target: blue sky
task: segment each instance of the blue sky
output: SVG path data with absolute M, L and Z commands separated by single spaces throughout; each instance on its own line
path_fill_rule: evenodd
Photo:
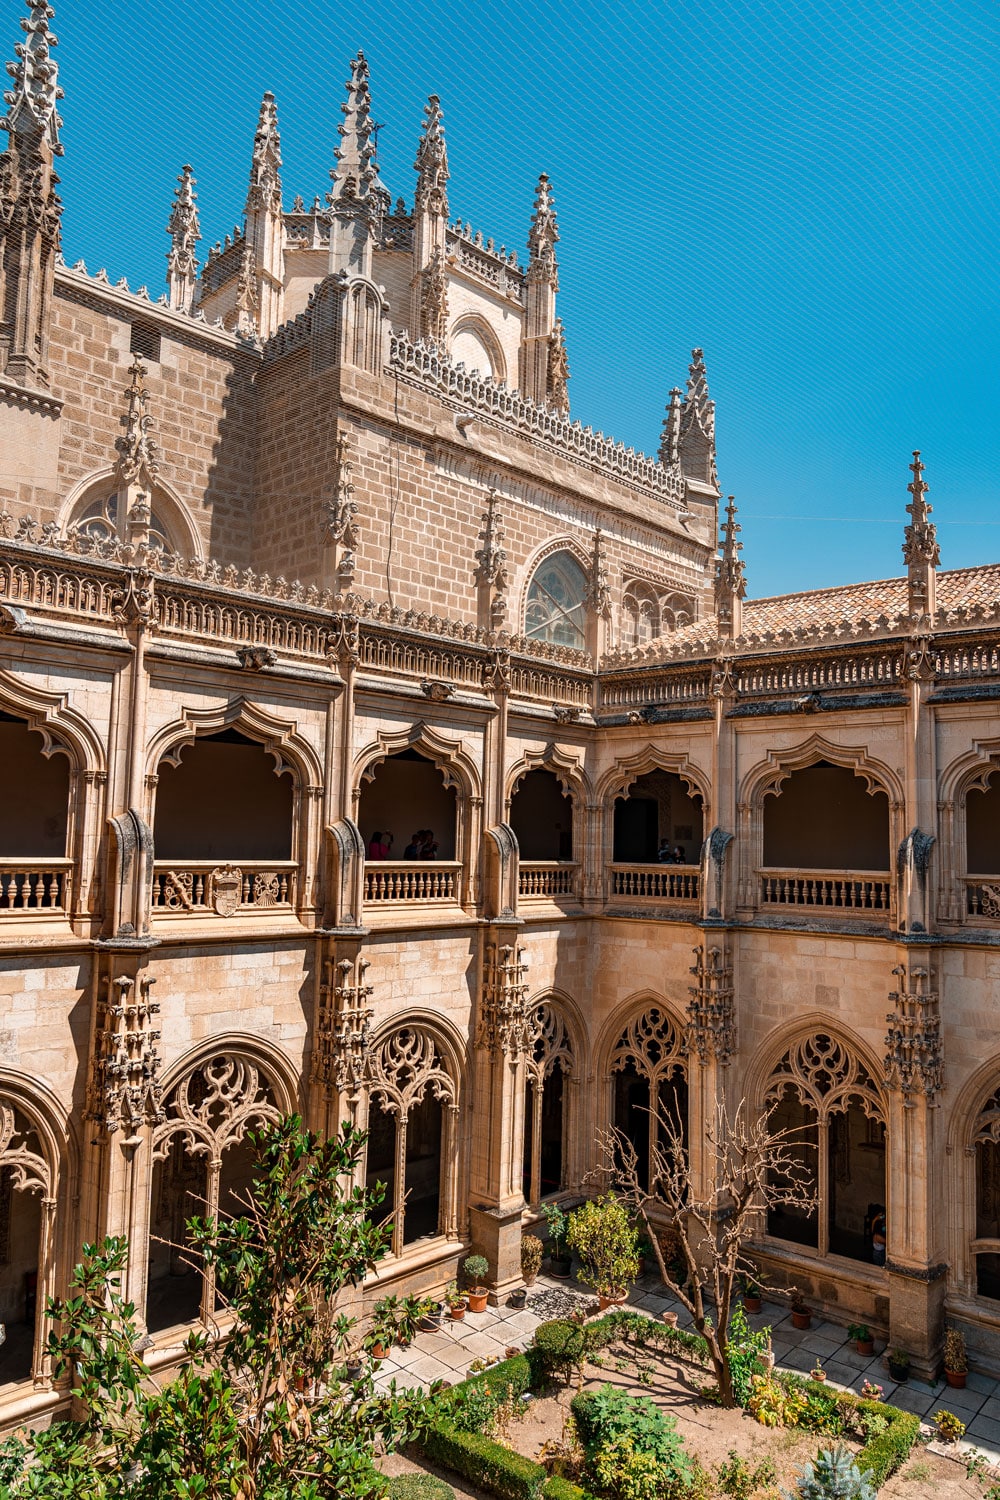
M 551 174 L 560 221 L 561 311 L 567 329 L 573 415 L 646 451 L 655 451 L 669 387 L 683 383 L 691 346 L 704 345 L 717 416 L 720 480 L 739 502 L 752 596 L 897 574 L 911 449 L 922 448 L 946 567 L 1000 558 L 1000 293 L 998 289 L 998 30 L 993 0 L 869 0 L 607 4 L 404 4 L 295 6 L 273 0 L 137 6 L 112 0 L 55 1 L 66 154 L 62 164 L 65 257 L 162 291 L 167 219 L 176 172 L 189 160 L 197 176 L 204 254 L 241 215 L 260 95 L 277 94 L 287 198 L 326 192 L 349 56 L 362 46 L 369 58 L 384 180 L 394 194 L 412 195 L 414 149 L 427 93 L 440 94 L 449 146 L 451 211 L 523 254 L 537 173 Z M 3 57 L 11 57 L 20 7 L 1 0 Z

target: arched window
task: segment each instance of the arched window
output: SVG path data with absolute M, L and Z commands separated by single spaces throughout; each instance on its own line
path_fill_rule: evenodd
M 614 1082 L 613 1120 L 615 1128 L 630 1141 L 636 1153 L 641 1185 L 649 1187 L 649 1166 L 658 1138 L 662 1141 L 662 1121 L 666 1121 L 686 1146 L 688 1127 L 688 1083 L 682 1036 L 667 1011 L 653 1004 L 631 1020 L 621 1034 L 611 1055 L 609 1070 Z
M 455 1123 L 458 1112 L 458 1087 L 446 1056 L 430 1031 L 419 1025 L 399 1025 L 374 1046 L 371 1059 L 366 1180 L 370 1190 L 379 1182 L 387 1189 L 378 1216 L 393 1214 L 391 1253 L 399 1256 L 408 1244 L 455 1232 Z
M 626 587 L 623 599 L 623 645 L 633 647 L 643 645 L 661 635 L 661 621 L 659 600 L 653 586 L 641 580 L 633 580 Z
M 43 753 L 44 737 L 26 722 L 0 711 L 0 760 L 8 789 L 17 787 L 17 795 L 9 794 L 0 799 L 0 912 L 63 910 L 67 906 L 70 861 L 66 858 L 70 788 L 70 762 L 64 753 Z
M 773 1070 L 766 1095 L 776 1106 L 772 1119 L 773 1129 L 795 1131 L 788 1145 L 816 1186 L 817 1207 L 809 1210 L 786 1204 L 769 1212 L 767 1230 L 772 1236 L 813 1248 L 823 1255 L 831 1253 L 871 1263 L 875 1258 L 872 1234 L 873 1219 L 886 1208 L 886 1138 L 882 1100 L 873 1078 L 842 1042 L 821 1032 L 789 1048 Z
M 886 791 L 870 785 L 850 769 L 821 760 L 787 775 L 775 792 L 765 795 L 762 812 L 762 861 L 760 898 L 763 904 L 819 907 L 828 909 L 889 912 L 892 898 L 889 805 Z M 802 871 L 831 871 L 828 877 L 804 875 Z
M 701 797 L 690 791 L 680 775 L 657 768 L 635 778 L 622 796 L 614 801 L 613 858 L 615 863 L 635 864 L 672 863 L 691 865 L 699 861 L 703 837 L 703 818 Z
M 221 1053 L 190 1072 L 171 1089 L 164 1102 L 165 1119 L 154 1131 L 147 1303 L 147 1327 L 153 1332 L 198 1319 L 209 1321 L 216 1313 L 215 1268 L 198 1268 L 186 1243 L 186 1221 L 192 1217 L 217 1217 L 220 1211 L 241 1212 L 236 1196 L 252 1182 L 252 1157 L 246 1138 L 247 1132 L 279 1117 L 279 1111 L 272 1083 L 258 1064 L 236 1053 Z
M 491 380 L 498 383 L 506 380 L 506 368 L 500 344 L 493 330 L 485 319 L 475 314 L 467 314 L 459 319 L 452 330 L 449 341 L 451 361 L 456 364 L 463 364 L 468 372 L 482 379 Z
M 0 1092 L 0 1317 L 7 1334 L 0 1356 L 0 1390 L 6 1384 L 26 1380 L 34 1373 L 41 1374 L 43 1359 L 44 1304 L 52 1288 L 52 1253 L 56 1189 L 54 1164 L 48 1160 L 40 1133 L 14 1098 Z
M 532 1009 L 528 1017 L 527 1080 L 525 1104 L 524 1159 L 523 1191 L 526 1202 L 535 1206 L 546 1196 L 559 1192 L 565 1185 L 569 1117 L 567 1083 L 575 1070 L 572 1040 L 560 1009 L 555 1002 L 542 1000 Z
M 201 736 L 159 766 L 154 826 L 155 866 L 153 909 L 178 912 L 209 907 L 221 915 L 232 915 L 241 907 L 263 908 L 295 904 L 295 870 L 293 858 L 295 789 L 289 767 L 275 764 L 274 757 L 259 743 L 230 728 L 216 734 Z
M 994 921 L 1000 917 L 1000 777 L 994 769 L 985 779 L 985 785 L 979 783 L 968 792 L 965 807 L 967 864 L 967 875 L 981 878 L 966 882 L 966 915 L 982 916 Z
M 528 861 L 568 861 L 573 859 L 573 802 L 569 794 L 563 791 L 557 776 L 547 768 L 536 768 L 527 772 L 520 780 L 511 798 L 509 820 L 517 838 L 521 858 Z
M 972 1248 L 975 1261 L 976 1291 L 979 1296 L 1000 1302 L 1000 1089 L 996 1089 L 985 1103 L 976 1120 L 973 1134 L 976 1174 L 976 1214 L 975 1241 Z
M 76 510 L 70 524 L 71 529 L 99 544 L 126 539 L 125 518 L 121 510 L 118 491 L 111 487 L 112 481 L 108 480 L 107 487 Z M 173 553 L 181 550 L 179 539 L 174 536 L 162 512 L 162 508 L 154 492 L 149 505 L 148 546 L 156 552 Z
M 586 601 L 588 586 L 585 572 L 575 557 L 568 551 L 560 551 L 545 559 L 536 569 L 528 589 L 524 632 L 529 638 L 560 646 L 583 650 L 586 645 Z

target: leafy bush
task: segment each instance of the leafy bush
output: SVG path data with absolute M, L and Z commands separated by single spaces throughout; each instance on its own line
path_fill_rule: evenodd
M 964 1334 L 958 1329 L 950 1328 L 945 1331 L 943 1362 L 945 1368 L 954 1373 L 962 1373 L 968 1370 L 968 1362 Z
M 890 1420 L 887 1430 L 869 1440 L 858 1455 L 858 1462 L 871 1472 L 872 1483 L 878 1488 L 904 1463 L 919 1435 L 920 1424 L 918 1416 L 890 1407 L 884 1407 L 881 1414 L 897 1413 Z
M 610 1193 L 584 1203 L 570 1215 L 567 1243 L 577 1251 L 583 1263 L 579 1278 L 607 1298 L 625 1291 L 639 1275 L 638 1232 L 632 1223 L 626 1205 Z
M 862 1473 L 850 1452 L 845 1446 L 839 1444 L 830 1450 L 821 1450 L 814 1461 L 807 1463 L 800 1476 L 794 1494 L 800 1500 L 875 1500 L 876 1493 L 870 1472 Z
M 746 1406 L 747 1412 L 765 1427 L 797 1426 L 806 1406 L 806 1397 L 802 1390 L 790 1383 L 771 1376 L 756 1375 L 752 1377 L 750 1393 Z
M 838 1436 L 843 1434 L 847 1425 L 844 1414 L 836 1397 L 807 1390 L 804 1394 L 804 1408 L 797 1418 L 796 1425 L 805 1430 L 825 1435 Z
M 768 1455 L 758 1464 L 753 1466 L 734 1449 L 730 1449 L 727 1460 L 717 1466 L 716 1481 L 718 1489 L 735 1500 L 749 1500 L 757 1490 L 773 1486 L 777 1479 L 777 1471 L 773 1458 Z
M 544 1500 L 590 1500 L 589 1493 L 571 1481 L 559 1476 L 552 1476 L 546 1482 L 543 1489 Z
M 561 1319 L 554 1319 L 541 1324 L 536 1328 L 533 1340 L 532 1350 L 541 1380 L 551 1379 L 556 1374 L 562 1374 L 567 1380 L 574 1370 L 579 1368 L 592 1344 L 591 1330 L 582 1325 Z
M 939 1409 L 934 1415 L 932 1419 L 937 1425 L 939 1435 L 944 1442 L 956 1442 L 965 1434 L 965 1425 L 958 1416 L 945 1409 Z
M 455 1493 L 451 1486 L 435 1476 L 424 1473 L 408 1473 L 391 1478 L 388 1483 L 388 1500 L 455 1500 Z
M 751 1379 L 762 1370 L 762 1357 L 769 1345 L 771 1329 L 767 1327 L 755 1331 L 748 1325 L 744 1308 L 738 1304 L 731 1313 L 725 1350 L 735 1399 L 739 1406 L 745 1407 L 750 1394 Z
M 540 1270 L 544 1253 L 544 1247 L 542 1241 L 536 1236 L 528 1234 L 522 1236 L 520 1251 L 520 1264 L 522 1276 L 525 1281 L 529 1282 L 535 1278 Z
M 647 1500 L 689 1487 L 695 1475 L 674 1421 L 647 1398 L 636 1398 L 607 1384 L 595 1392 L 580 1393 L 572 1401 L 571 1408 L 587 1461 L 586 1477 L 600 1493 L 614 1496 L 618 1500 Z

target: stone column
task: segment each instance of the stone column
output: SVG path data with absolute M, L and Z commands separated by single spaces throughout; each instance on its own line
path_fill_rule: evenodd
M 944 1160 L 945 1132 L 938 1101 L 943 1083 L 943 1059 L 939 1000 L 934 979 L 933 952 L 928 948 L 907 947 L 894 971 L 898 987 L 888 995 L 892 1006 L 887 1018 L 885 1073 L 889 1102 L 887 1125 L 887 1263 L 890 1311 L 890 1345 L 910 1352 L 915 1374 L 928 1381 L 937 1378 L 943 1334 L 946 1264 L 944 1251 L 947 1220 L 939 1171 Z

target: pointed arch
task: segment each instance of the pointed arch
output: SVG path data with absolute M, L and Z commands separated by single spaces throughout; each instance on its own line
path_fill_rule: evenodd
M 95 728 L 85 716 L 70 706 L 69 694 L 49 692 L 32 685 L 11 671 L 0 669 L 0 707 L 26 720 L 30 728 L 38 732 L 43 738 L 42 753 L 47 757 L 60 753 L 66 754 L 76 769 L 93 777 L 106 774 L 106 757 L 103 741 Z
M 685 1020 L 669 1002 L 651 990 L 632 995 L 606 1022 L 595 1050 L 597 1076 L 606 1079 L 603 1119 L 630 1142 L 636 1154 L 640 1182 L 648 1186 L 650 1169 L 658 1143 L 662 1142 L 662 1119 L 671 1119 L 685 1143 L 688 1138 L 688 1075 Z
M 353 791 L 355 816 L 362 783 L 372 779 L 378 766 L 391 756 L 403 750 L 412 749 L 433 762 L 441 771 L 446 787 L 456 786 L 461 797 L 482 800 L 482 782 L 479 768 L 466 749 L 463 741 L 445 736 L 422 720 L 409 727 L 398 731 L 379 731 L 374 741 L 356 758 Z
M 567 554 L 580 573 L 578 603 L 573 607 L 578 611 L 583 638 L 578 644 L 577 649 L 586 649 L 586 622 L 590 615 L 588 596 L 592 564 L 592 559 L 584 544 L 575 535 L 563 535 L 551 539 L 536 548 L 523 565 L 516 622 L 517 633 L 530 637 L 532 633 L 529 627 L 528 613 L 532 587 L 541 569 L 562 553 Z
M 507 364 L 500 341 L 489 322 L 480 313 L 466 312 L 458 316 L 452 325 L 448 335 L 449 356 L 453 363 L 463 362 L 460 351 L 456 352 L 456 341 L 465 332 L 481 343 L 491 368 L 478 371 L 480 378 L 490 380 L 496 384 L 506 383 L 508 378 Z M 472 369 L 469 373 L 478 373 Z
M 201 735 L 209 735 L 230 727 L 261 743 L 274 760 L 276 774 L 290 772 L 298 790 L 322 787 L 324 775 L 322 763 L 316 750 L 299 732 L 297 721 L 283 719 L 241 695 L 208 709 L 183 708 L 178 718 L 161 727 L 148 742 L 146 753 L 146 776 L 154 775 L 163 759 L 175 766 L 179 765 L 181 752 Z
M 549 988 L 538 992 L 526 1002 L 527 1042 L 525 1057 L 525 1098 L 523 1188 L 526 1202 L 536 1206 L 543 1198 L 578 1184 L 583 1170 L 579 1149 L 582 1130 L 580 1082 L 586 1076 L 585 1031 L 577 1006 L 565 992 Z
M 959 1091 L 950 1116 L 946 1149 L 953 1168 L 948 1174 L 949 1218 L 952 1229 L 952 1278 L 958 1290 L 971 1298 L 982 1296 L 993 1302 L 998 1302 L 997 1271 L 1000 1266 L 1000 1234 L 985 1232 L 1000 1229 L 1000 1054 L 996 1054 L 974 1071 Z
M 946 921 L 982 923 L 993 927 L 997 920 L 996 884 L 992 882 L 985 884 L 967 878 L 977 872 L 988 878 L 995 871 L 970 871 L 969 826 L 969 796 L 974 792 L 989 792 L 991 777 L 1000 770 L 1000 738 L 975 739 L 970 748 L 952 760 L 939 774 L 938 823 L 940 841 L 937 864 L 940 883 L 938 915 Z M 994 786 L 1000 787 L 1000 775 Z
M 174 486 L 161 474 L 157 474 L 152 495 L 153 510 L 163 519 L 174 552 L 188 560 L 201 561 L 205 559 L 204 543 L 187 506 Z M 103 498 L 117 488 L 115 466 L 107 464 L 84 475 L 68 492 L 60 508 L 58 522 L 59 535 L 65 537 L 94 501 Z
M 891 810 L 903 808 L 904 792 L 899 775 L 884 762 L 870 755 L 865 746 L 844 746 L 816 732 L 795 746 L 770 751 L 744 774 L 739 793 L 739 802 L 758 810 L 767 796 L 780 794 L 782 784 L 794 771 L 805 769 L 819 761 L 826 761 L 849 770 L 864 781 L 869 795 L 884 793 L 888 798 Z
M 560 746 L 554 741 L 550 741 L 543 747 L 525 750 L 520 758 L 508 772 L 505 796 L 505 804 L 509 812 L 510 802 L 520 783 L 531 770 L 542 769 L 552 771 L 565 794 L 582 801 L 585 807 L 593 802 L 593 786 L 585 767 L 583 750 L 573 750 Z
M 645 746 L 627 756 L 618 757 L 611 768 L 602 775 L 597 784 L 597 801 L 604 805 L 620 796 L 625 796 L 637 778 L 654 770 L 660 770 L 677 775 L 684 783 L 690 796 L 699 796 L 703 805 L 703 813 L 707 827 L 710 821 L 711 789 L 709 775 L 684 752 L 672 752 L 663 746 L 648 742 Z

